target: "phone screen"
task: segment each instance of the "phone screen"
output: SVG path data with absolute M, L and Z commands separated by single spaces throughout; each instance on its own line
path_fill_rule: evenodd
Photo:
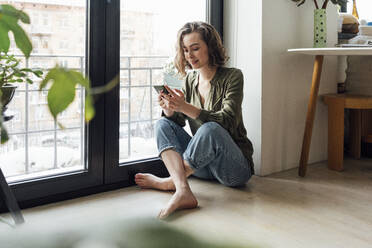
M 169 94 L 169 93 L 165 87 L 163 86 L 165 85 L 155 85 L 153 86 L 154 88 L 157 92 L 157 93 L 161 93 L 159 92 L 163 91 L 163 93 L 168 94 Z

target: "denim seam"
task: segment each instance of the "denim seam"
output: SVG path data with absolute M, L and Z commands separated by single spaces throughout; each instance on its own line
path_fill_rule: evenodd
M 176 147 L 178 146 L 169 145 L 167 146 L 165 146 L 159 149 L 159 151 L 158 156 L 160 157 L 162 156 L 160 156 L 163 151 L 167 150 L 172 149 L 178 153 L 182 156 L 182 152 Z
M 173 146 L 166 145 L 168 146 L 163 146 L 163 147 L 159 149 L 158 156 L 161 157 L 161 153 L 166 150 L 173 149 L 175 150 L 175 147 Z
M 183 158 L 188 164 L 191 168 L 194 172 L 195 171 L 199 169 L 199 168 L 195 166 L 195 164 L 193 160 L 192 161 L 190 157 L 190 159 L 186 158 L 185 154 L 183 157 Z

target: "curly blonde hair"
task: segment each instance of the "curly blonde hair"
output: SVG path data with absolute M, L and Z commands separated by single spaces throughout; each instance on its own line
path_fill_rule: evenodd
M 206 44 L 208 48 L 209 60 L 209 66 L 223 66 L 227 62 L 228 58 L 220 36 L 216 29 L 211 25 L 207 23 L 203 22 L 188 22 L 178 31 L 176 47 L 176 54 L 175 58 L 174 63 L 179 72 L 184 76 L 186 75 L 186 69 L 192 69 L 191 65 L 187 61 L 184 55 L 183 44 L 183 40 L 184 36 L 193 32 L 199 33 L 201 38 Z

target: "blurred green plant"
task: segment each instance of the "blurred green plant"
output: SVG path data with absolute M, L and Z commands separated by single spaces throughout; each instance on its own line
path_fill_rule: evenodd
M 17 59 L 14 55 L 10 55 L 6 53 L 0 51 L 0 87 L 1 87 L 8 84 L 15 83 L 27 83 L 25 82 L 32 84 L 33 82 L 32 77 L 29 77 L 28 73 L 32 73 L 33 74 L 40 79 L 43 74 L 44 73 L 40 70 L 35 70 L 27 68 L 20 68 L 19 63 L 20 65 L 20 59 Z
M 333 4 L 342 6 L 346 4 L 348 0 L 330 0 Z M 307 1 L 305 0 L 292 0 L 290 1 L 296 2 L 296 3 L 298 7 L 305 3 Z M 329 0 L 324 0 L 322 5 L 321 7 L 322 9 L 326 9 L 329 2 Z M 319 9 L 319 6 L 317 0 L 313 0 L 313 1 L 315 5 L 316 9 Z
M 29 248 L 77 248 L 75 247 L 84 248 L 100 247 L 111 248 L 246 248 L 261 247 L 261 246 L 250 244 L 242 245 L 230 240 L 220 241 L 216 240 L 206 234 L 202 240 L 201 237 L 168 223 L 153 219 L 136 217 L 138 218 L 106 221 L 100 220 L 100 224 L 81 225 L 80 228 L 72 227 L 66 228 L 69 230 L 63 229 L 53 230 L 53 228 L 46 230 L 43 228 L 36 228 L 31 232 L 26 232 L 21 229 L 16 229 L 0 233 L 0 239 L 2 242 L 2 248 L 12 248 L 16 247 Z
M 85 100 L 85 119 L 87 123 L 94 117 L 95 113 L 92 96 L 96 94 L 101 94 L 110 90 L 116 86 L 119 80 L 117 76 L 104 86 L 100 87 L 91 88 L 89 79 L 79 72 L 65 68 L 60 67 L 57 65 L 49 71 L 41 82 L 39 90 L 46 88 L 48 84 L 51 84 L 47 97 L 48 107 L 55 121 L 58 115 L 65 110 L 74 101 L 75 95 L 76 87 L 80 85 L 84 88 L 86 93 Z M 0 114 L 2 110 L 1 98 L 3 94 L 2 86 L 8 83 L 33 83 L 28 74 L 32 73 L 38 77 L 42 77 L 42 73 L 38 70 L 33 70 L 25 68 L 21 69 L 18 67 L 19 63 L 12 55 L 8 55 L 10 44 L 10 40 L 9 33 L 12 32 L 14 39 L 16 45 L 24 55 L 28 59 L 32 51 L 32 45 L 27 34 L 19 24 L 21 22 L 25 24 L 30 24 L 30 18 L 26 13 L 11 6 L 3 3 L 0 7 L 0 52 L 5 57 L 0 57 L 1 63 L 1 67 L 0 71 L 4 72 L 8 69 L 12 69 L 14 73 L 9 81 L 5 76 L 6 81 L 0 83 Z M 4 124 L 4 120 L 2 114 L 0 116 L 0 128 L 1 144 L 7 142 L 9 138 Z M 57 122 L 59 126 L 63 127 L 61 123 Z M 9 59 L 11 64 L 8 63 Z

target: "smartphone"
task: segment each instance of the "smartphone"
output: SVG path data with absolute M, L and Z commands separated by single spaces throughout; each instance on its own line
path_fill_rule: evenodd
M 165 87 L 163 86 L 165 85 L 155 85 L 153 86 L 154 88 L 157 92 L 158 93 L 160 93 L 162 90 L 164 94 L 169 94 L 169 93 Z

